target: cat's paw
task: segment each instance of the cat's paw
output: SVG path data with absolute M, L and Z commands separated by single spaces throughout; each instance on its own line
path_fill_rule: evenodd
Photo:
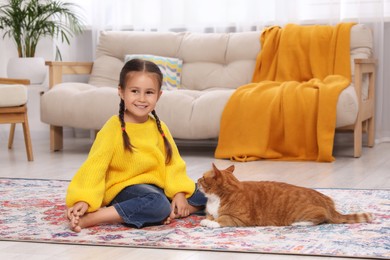
M 298 222 L 295 222 L 290 225 L 292 226 L 314 226 L 315 224 L 313 222 L 309 221 L 302 221 Z
M 203 219 L 200 223 L 201 226 L 212 228 L 219 228 L 221 227 L 219 223 L 218 222 L 207 219 Z

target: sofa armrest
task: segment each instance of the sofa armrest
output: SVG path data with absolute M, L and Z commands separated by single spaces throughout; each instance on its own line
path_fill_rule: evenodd
M 377 63 L 376 59 L 354 59 L 355 66 L 354 81 L 355 90 L 358 96 L 359 108 L 363 107 L 370 108 L 370 110 L 374 110 L 375 96 L 375 87 L 376 67 L 376 63 Z M 363 121 L 371 117 L 374 111 L 367 111 L 366 112 L 364 108 L 360 115 Z M 367 93 L 363 93 L 363 77 L 365 74 L 368 75 L 368 88 L 364 91 Z
M 92 69 L 93 65 L 93 62 L 73 62 L 51 61 L 46 61 L 45 63 L 49 68 L 49 89 L 55 85 L 61 83 L 63 79 L 63 75 L 72 75 L 91 74 Z M 50 147 L 51 151 L 57 151 L 62 149 L 63 145 L 63 130 L 61 126 L 50 125 Z
M 373 147 L 375 142 L 375 89 L 376 67 L 377 60 L 371 58 L 369 59 L 355 59 L 354 62 L 355 66 L 354 75 L 354 83 L 355 89 L 358 99 L 358 112 L 356 120 L 354 125 L 350 127 L 354 134 L 354 157 L 360 157 L 362 150 L 362 135 L 363 131 L 366 132 L 368 137 L 367 144 L 369 147 Z M 363 78 L 364 74 L 368 76 L 368 89 L 365 90 L 366 93 L 363 93 Z
M 62 82 L 62 79 L 63 75 L 67 75 L 86 74 L 90 74 L 92 70 L 93 64 L 93 62 L 72 62 L 52 61 L 46 61 L 45 63 L 49 68 L 49 89 L 53 87 L 53 86 Z

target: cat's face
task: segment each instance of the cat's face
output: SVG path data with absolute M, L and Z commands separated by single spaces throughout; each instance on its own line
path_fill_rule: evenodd
M 218 191 L 224 188 L 227 189 L 227 183 L 229 183 L 228 179 L 235 181 L 238 180 L 234 177 L 233 173 L 234 169 L 234 165 L 231 166 L 226 169 L 222 170 L 217 169 L 215 165 L 213 163 L 213 169 L 205 173 L 204 173 L 203 177 L 199 178 L 198 181 L 200 191 L 201 191 L 206 194 L 218 194 Z

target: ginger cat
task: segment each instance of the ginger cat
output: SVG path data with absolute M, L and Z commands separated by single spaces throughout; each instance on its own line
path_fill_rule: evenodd
M 200 224 L 207 227 L 214 228 L 229 226 L 277 226 L 300 225 L 315 225 L 323 223 L 335 223 L 333 224 L 370 222 L 373 216 L 369 213 L 350 214 L 344 215 L 336 211 L 333 200 L 327 196 L 311 189 L 278 182 L 262 181 L 240 181 L 233 175 L 234 165 L 231 166 L 224 170 L 218 170 L 213 163 L 213 170 L 205 173 L 202 178 L 198 179 L 199 188 L 206 196 L 208 200 L 206 207 L 207 217 Z

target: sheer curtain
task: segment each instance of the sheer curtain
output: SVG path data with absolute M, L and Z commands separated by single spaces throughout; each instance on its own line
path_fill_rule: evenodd
M 254 30 L 259 30 L 268 25 L 278 25 L 282 26 L 288 23 L 311 24 L 315 23 L 330 24 L 346 21 L 353 21 L 369 25 L 372 29 L 374 35 L 375 51 L 374 56 L 378 59 L 376 86 L 376 142 L 390 141 L 390 90 L 387 86 L 390 80 L 390 51 L 384 47 L 390 39 L 390 0 L 277 0 L 271 1 L 265 0 L 135 0 L 84 0 L 75 2 L 84 8 L 87 21 L 91 27 L 94 38 L 93 49 L 96 45 L 100 30 L 133 30 L 156 31 L 184 31 L 209 32 L 230 32 Z

